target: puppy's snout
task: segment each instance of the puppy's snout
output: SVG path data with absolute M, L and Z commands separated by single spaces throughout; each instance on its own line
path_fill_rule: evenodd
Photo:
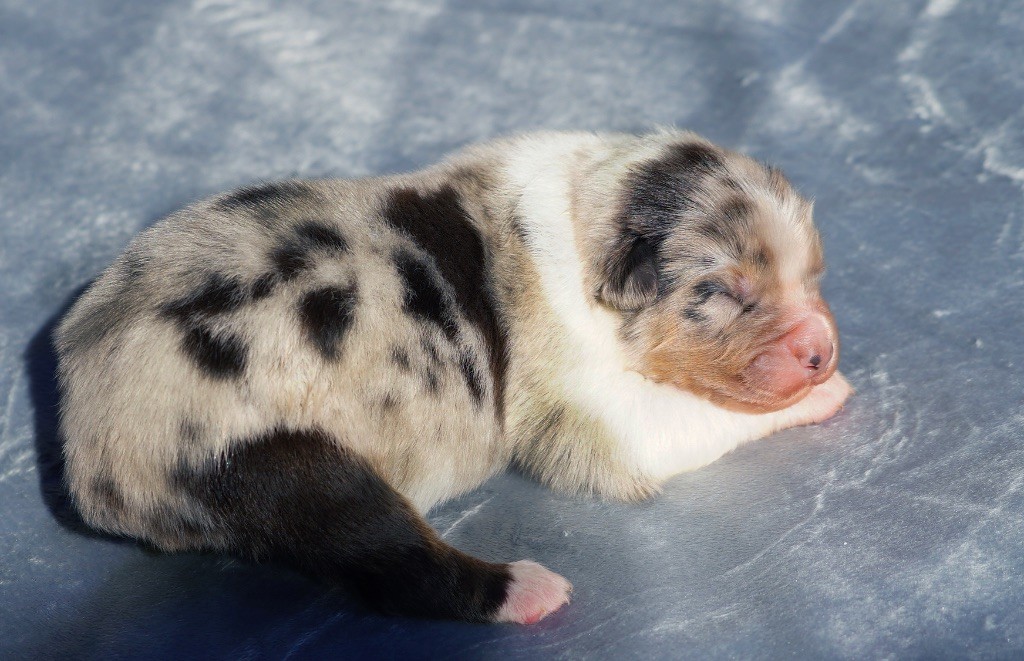
M 815 312 L 806 317 L 757 356 L 744 371 L 744 381 L 763 393 L 769 393 L 780 401 L 785 401 L 812 386 L 825 382 L 834 372 L 836 357 L 835 337 L 833 327 L 827 317 Z
M 835 348 L 829 323 L 822 315 L 814 314 L 796 326 L 784 337 L 783 343 L 796 363 L 790 367 L 802 370 L 805 377 L 816 384 L 823 382 L 829 375 L 829 368 L 833 360 Z

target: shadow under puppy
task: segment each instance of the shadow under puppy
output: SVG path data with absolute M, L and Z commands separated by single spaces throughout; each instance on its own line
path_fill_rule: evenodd
M 837 328 L 818 287 L 825 266 L 809 203 L 794 192 L 781 173 L 684 131 L 646 135 L 532 134 L 471 147 L 419 173 L 362 180 L 292 181 L 245 188 L 186 208 L 143 232 L 74 306 L 57 331 L 68 482 L 82 516 L 98 529 L 142 539 L 164 550 L 215 549 L 254 558 L 284 558 L 323 580 L 347 584 L 384 611 L 484 621 L 535 622 L 567 601 L 571 586 L 563 578 L 528 560 L 499 565 L 471 557 L 446 544 L 422 519 L 430 506 L 473 488 L 511 463 L 557 489 L 632 501 L 652 495 L 667 477 L 708 464 L 745 441 L 833 416 L 852 391 L 839 373 Z

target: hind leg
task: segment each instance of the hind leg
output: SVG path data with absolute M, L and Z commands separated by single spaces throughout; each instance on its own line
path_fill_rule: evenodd
M 565 579 L 530 561 L 501 564 L 482 561 L 461 552 L 444 542 L 405 498 L 383 481 L 361 457 L 339 447 L 328 434 L 318 431 L 277 431 L 237 444 L 217 462 L 180 472 L 176 482 L 202 507 L 225 536 L 230 551 L 253 558 L 281 557 L 313 576 L 349 586 L 372 605 L 385 612 L 480 621 L 536 622 L 568 601 L 571 586 Z

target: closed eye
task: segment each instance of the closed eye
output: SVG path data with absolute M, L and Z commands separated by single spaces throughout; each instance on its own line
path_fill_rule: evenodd
M 697 283 L 694 287 L 694 292 L 697 297 L 696 306 L 703 305 L 716 296 L 724 297 L 741 307 L 741 312 L 745 314 L 754 310 L 757 306 L 757 301 L 746 301 L 725 284 L 715 280 L 704 280 Z
M 724 295 L 736 299 L 735 295 L 723 284 L 717 281 L 711 280 L 705 280 L 697 283 L 694 287 L 694 292 L 698 298 L 698 303 L 702 304 L 709 300 L 712 296 L 719 295 Z

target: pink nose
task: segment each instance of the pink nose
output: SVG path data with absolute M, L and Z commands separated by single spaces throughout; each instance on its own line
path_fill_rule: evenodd
M 804 372 L 806 377 L 816 384 L 823 382 L 833 358 L 834 348 L 829 323 L 820 315 L 816 314 L 809 317 L 794 328 L 783 338 L 782 342 L 796 363 Z
M 817 385 L 824 382 L 831 372 L 829 368 L 835 358 L 835 348 L 831 326 L 825 317 L 817 313 L 812 313 L 753 360 L 744 371 L 747 382 L 765 391 L 772 392 L 784 399 L 804 389 L 809 385 Z

